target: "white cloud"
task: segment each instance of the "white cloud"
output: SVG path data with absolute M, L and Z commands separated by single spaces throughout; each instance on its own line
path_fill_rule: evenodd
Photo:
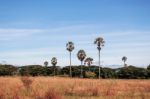
M 114 32 L 108 32 L 96 33 L 101 30 L 97 27 L 91 26 L 85 25 L 87 26 L 78 26 L 60 27 L 48 29 L 0 29 L 0 41 L 4 40 L 3 45 L 6 45 L 5 41 L 10 42 L 13 40 L 20 42 L 20 39 L 24 39 L 28 38 L 28 40 L 22 40 L 21 43 L 11 43 L 17 48 L 11 49 L 0 50 L 0 58 L 14 64 L 16 63 L 20 64 L 33 63 L 42 64 L 43 60 L 49 59 L 53 56 L 59 57 L 58 58 L 60 62 L 59 65 L 67 65 L 68 61 L 68 54 L 66 50 L 65 49 L 65 43 L 70 40 L 74 42 L 75 44 L 75 51 L 73 51 L 73 63 L 76 64 L 80 64 L 80 63 L 76 57 L 76 53 L 80 48 L 85 50 L 87 52 L 87 56 L 94 57 L 96 62 L 97 60 L 97 54 L 96 47 L 93 43 L 94 39 L 99 36 L 105 37 L 104 38 L 106 42 L 105 46 L 102 50 L 102 59 L 105 63 L 103 64 L 122 64 L 120 60 L 120 57 L 125 54 L 126 56 L 130 57 L 134 57 L 138 60 L 143 60 L 137 62 L 131 58 L 132 61 L 129 61 L 130 64 L 138 63 L 139 64 L 146 63 L 147 65 L 149 58 L 144 56 L 148 55 L 148 53 L 150 49 L 150 44 L 149 42 L 145 42 L 145 40 L 149 41 L 149 31 L 134 31 L 118 32 L 120 31 Z M 19 49 L 20 45 L 29 44 L 32 46 L 32 50 L 29 46 L 29 48 L 25 48 L 25 47 L 20 48 Z M 43 46 L 40 46 L 45 43 L 48 43 Z M 8 42 L 7 44 L 9 47 L 10 46 Z M 137 56 L 140 55 L 140 57 Z
M 81 39 L 79 38 L 86 40 L 88 38 L 93 38 L 93 41 L 96 37 L 101 36 L 105 38 L 111 38 L 118 37 L 119 39 L 121 38 L 125 38 L 130 36 L 134 36 L 134 37 L 138 35 L 139 36 L 143 34 L 147 36 L 150 32 L 148 31 L 124 31 L 126 32 L 118 31 L 116 32 L 112 31 L 106 32 L 102 30 L 101 30 L 100 26 L 90 25 L 75 25 L 73 26 L 69 26 L 61 27 L 42 29 L 26 29 L 8 28 L 0 28 L 0 40 L 13 40 L 17 38 L 22 38 L 34 36 L 38 37 L 38 39 L 52 39 L 65 40 L 67 39 L 72 40 Z
M 44 30 L 36 29 L 19 29 L 7 28 L 9 29 L 0 28 L 0 40 L 11 40 L 19 38 L 24 38 L 24 37 L 33 35 L 33 34 L 42 32 Z

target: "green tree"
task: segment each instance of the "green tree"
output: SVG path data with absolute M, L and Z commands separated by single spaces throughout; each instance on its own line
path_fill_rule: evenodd
M 95 39 L 94 44 L 98 45 L 97 46 L 97 47 L 99 54 L 99 80 L 100 78 L 100 64 L 101 66 L 100 61 L 100 52 L 102 48 L 103 47 L 105 42 L 103 38 L 101 37 L 99 37 Z
M 48 62 L 46 60 L 44 63 L 45 68 L 46 67 L 48 66 Z
M 79 77 L 83 78 L 83 66 L 82 68 L 83 64 L 83 60 L 85 59 L 86 55 L 85 51 L 83 50 L 79 50 L 77 54 L 78 59 L 81 61 L 81 76 Z
M 124 63 L 124 68 L 126 65 L 125 61 L 126 62 L 127 61 L 127 57 L 125 55 L 124 57 L 123 55 L 122 60 Z
M 5 76 L 5 75 L 9 75 L 9 76 L 13 75 L 17 72 L 17 68 L 15 66 L 11 65 L 4 64 L 6 65 L 0 65 L 0 75 Z
M 54 71 L 54 77 L 56 72 L 55 70 L 56 70 L 57 58 L 55 57 L 54 56 L 51 60 L 51 64 L 53 65 Z
M 118 77 L 122 79 L 144 79 L 149 77 L 147 77 L 148 73 L 147 75 L 147 70 L 145 68 L 141 68 L 133 66 L 128 66 L 128 68 L 124 67 L 120 68 L 118 72 L 117 73 Z
M 147 78 L 150 78 L 150 63 L 147 67 Z
M 90 71 L 90 67 L 92 63 L 93 59 L 94 58 L 89 57 L 85 59 L 84 62 L 86 66 L 86 63 L 89 67 L 89 71 Z
M 148 70 L 150 70 L 150 63 L 147 67 Z
M 42 75 L 41 70 L 42 70 L 42 66 L 38 65 L 26 65 L 28 66 L 23 66 L 19 68 L 20 75 L 25 76 L 37 76 Z
M 70 41 L 66 44 L 66 48 L 69 52 L 70 60 L 70 77 L 72 77 L 71 62 L 71 53 L 74 49 L 74 43 Z

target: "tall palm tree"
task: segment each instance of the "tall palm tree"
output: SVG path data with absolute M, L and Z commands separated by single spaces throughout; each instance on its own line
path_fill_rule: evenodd
M 72 77 L 71 62 L 71 53 L 74 49 L 74 43 L 70 41 L 66 44 L 66 48 L 69 52 L 70 56 L 70 77 Z
M 95 39 L 94 44 L 98 45 L 97 46 L 97 47 L 99 54 L 99 80 L 100 78 L 100 53 L 101 49 L 104 45 L 105 42 L 103 38 L 101 37 L 99 37 Z
M 83 50 L 79 50 L 77 54 L 78 59 L 81 61 L 81 78 L 83 78 L 83 69 L 82 71 L 83 60 L 85 59 L 86 55 L 85 51 Z
M 85 64 L 87 64 L 89 66 L 89 70 L 90 72 L 90 67 L 92 63 L 93 59 L 94 58 L 89 57 L 84 60 Z
M 48 66 L 48 62 L 46 60 L 44 63 L 45 68 L 46 67 Z
M 54 71 L 54 77 L 55 75 L 55 70 L 57 62 L 57 58 L 55 57 L 54 56 L 51 60 L 51 64 L 53 65 Z
M 123 56 L 122 59 L 123 63 L 124 61 L 124 67 L 125 65 L 126 60 L 127 62 L 127 57 L 125 56 Z

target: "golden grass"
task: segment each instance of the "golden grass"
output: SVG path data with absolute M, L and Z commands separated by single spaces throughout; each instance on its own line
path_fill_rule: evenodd
M 85 79 L 73 78 L 47 77 L 30 77 L 30 78 L 30 80 L 26 79 L 30 81 L 29 86 L 27 88 L 25 84 L 23 83 L 26 82 L 24 78 L 18 77 L 0 77 L 0 99 L 117 99 L 149 99 L 150 95 L 150 80 L 128 80 L 108 79 Z M 32 79 L 32 84 L 31 82 L 31 81 Z

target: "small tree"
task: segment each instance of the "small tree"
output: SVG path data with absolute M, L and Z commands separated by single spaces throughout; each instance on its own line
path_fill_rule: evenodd
M 126 65 L 125 61 L 126 62 L 127 61 L 127 57 L 125 55 L 124 57 L 123 55 L 122 60 L 124 63 L 124 68 Z
M 90 67 L 92 63 L 93 59 L 94 58 L 89 57 L 87 58 L 86 58 L 84 62 L 85 62 L 85 66 L 87 64 L 89 66 L 89 70 L 90 72 Z
M 54 77 L 55 75 L 55 71 L 57 62 L 57 58 L 55 57 L 54 56 L 51 60 L 51 64 L 53 65 L 54 71 Z
M 46 60 L 44 63 L 45 68 L 46 67 L 48 66 L 48 62 Z

